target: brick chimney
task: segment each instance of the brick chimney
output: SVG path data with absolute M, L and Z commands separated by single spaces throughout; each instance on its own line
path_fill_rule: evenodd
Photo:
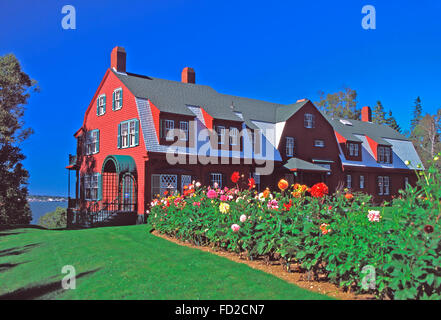
M 362 108 L 361 115 L 361 120 L 365 122 L 372 122 L 372 115 L 371 108 L 369 106 L 365 106 Z
M 111 68 L 112 68 L 118 72 L 126 73 L 126 52 L 124 48 L 116 46 L 117 47 L 114 47 L 111 53 Z
M 181 81 L 184 83 L 195 83 L 195 73 L 194 69 L 189 67 L 185 67 L 182 72 L 181 77 Z

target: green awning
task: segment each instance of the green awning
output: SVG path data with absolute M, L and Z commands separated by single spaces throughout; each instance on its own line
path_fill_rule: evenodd
M 116 172 L 119 173 L 136 173 L 136 164 L 134 160 L 131 156 L 125 155 L 111 155 L 107 156 L 103 163 L 103 169 L 105 168 L 104 167 L 108 161 L 113 161 L 116 167 Z
M 314 171 L 325 172 L 329 172 L 330 170 L 326 168 L 319 165 L 308 162 L 298 158 L 291 158 L 285 163 L 284 167 L 292 171 Z

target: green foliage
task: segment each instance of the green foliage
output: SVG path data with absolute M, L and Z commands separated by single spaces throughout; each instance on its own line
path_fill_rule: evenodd
M 315 104 L 318 108 L 326 113 L 332 117 L 337 118 L 341 118 L 359 120 L 361 112 L 357 105 L 357 92 L 350 88 L 346 87 L 341 91 L 334 93 L 330 93 L 326 94 L 326 96 L 324 92 L 319 92 L 320 98 Z
M 278 260 L 284 264 L 289 272 L 291 264 L 296 264 L 315 279 L 324 278 L 344 288 L 350 288 L 360 293 L 369 292 L 380 298 L 407 299 L 433 299 L 441 296 L 441 230 L 439 221 L 441 214 L 441 172 L 433 165 L 420 178 L 417 186 L 400 191 L 400 197 L 394 199 L 385 218 L 385 206 L 379 211 L 370 209 L 370 196 L 360 193 L 351 195 L 346 192 L 338 192 L 332 196 L 318 198 L 286 190 L 282 193 L 274 192 L 265 198 L 263 193 L 259 194 L 246 190 L 229 189 L 217 190 L 217 198 L 207 199 L 207 188 L 197 188 L 183 196 L 170 196 L 153 202 L 149 219 L 151 227 L 176 238 L 190 241 L 198 245 L 208 245 L 239 253 L 251 259 L 262 258 L 267 261 Z M 272 207 L 270 201 L 277 201 L 278 208 Z M 233 231 L 233 224 L 239 225 L 239 231 Z M 222 203 L 229 204 L 229 211 L 222 207 Z M 300 187 L 294 186 L 294 191 Z M 243 214 L 246 218 L 241 220 Z
M 38 225 L 39 225 L 48 229 L 53 229 L 66 228 L 67 220 L 67 212 L 66 208 L 61 207 L 57 207 L 55 211 L 47 213 L 39 218 Z
M 420 97 L 419 96 L 415 99 L 413 109 L 413 117 L 411 120 L 410 128 L 411 132 L 412 133 L 418 125 L 419 121 L 423 118 L 423 111 Z
M 372 122 L 378 124 L 386 124 L 387 122 L 386 117 L 386 113 L 382 104 L 381 101 L 377 101 L 377 102 L 373 110 L 373 113 Z
M 31 220 L 31 212 L 27 202 L 28 191 L 27 186 L 28 173 L 23 167 L 21 162 L 25 159 L 18 145 L 31 134 L 31 130 L 23 128 L 24 124 L 22 119 L 24 114 L 24 107 L 29 97 L 29 91 L 35 88 L 35 82 L 31 80 L 27 74 L 22 71 L 19 62 L 14 55 L 11 54 L 0 57 L 0 224 L 28 224 Z

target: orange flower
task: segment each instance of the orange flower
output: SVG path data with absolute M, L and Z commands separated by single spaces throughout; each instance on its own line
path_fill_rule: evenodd
M 278 186 L 281 191 L 283 191 L 287 189 L 289 185 L 287 181 L 283 179 L 282 179 L 278 182 Z
M 323 223 L 322 225 L 321 223 L 320 229 L 322 233 L 323 234 L 325 235 L 333 230 L 330 229 L 327 229 L 328 226 L 329 228 L 329 225 L 325 223 Z
M 270 191 L 267 187 L 263 192 L 263 196 L 265 199 L 268 198 L 268 197 L 270 193 Z
M 348 200 L 352 200 L 354 196 L 352 195 L 354 194 L 348 193 L 346 195 L 345 193 L 345 198 Z

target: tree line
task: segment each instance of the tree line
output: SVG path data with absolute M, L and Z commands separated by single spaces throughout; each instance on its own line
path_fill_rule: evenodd
M 372 122 L 378 124 L 383 124 L 389 126 L 405 136 L 412 141 L 425 167 L 428 167 L 428 163 L 441 151 L 441 141 L 440 137 L 441 129 L 441 108 L 434 114 L 424 113 L 423 110 L 421 98 L 417 97 L 414 101 L 412 107 L 412 117 L 410 121 L 410 130 L 403 131 L 390 109 L 387 112 L 381 101 L 377 101 L 372 111 Z M 341 91 L 326 94 L 322 91 L 319 92 L 319 100 L 314 103 L 320 110 L 332 117 L 356 120 L 360 120 L 361 116 L 361 109 L 358 105 L 357 96 L 357 91 L 345 86 Z

